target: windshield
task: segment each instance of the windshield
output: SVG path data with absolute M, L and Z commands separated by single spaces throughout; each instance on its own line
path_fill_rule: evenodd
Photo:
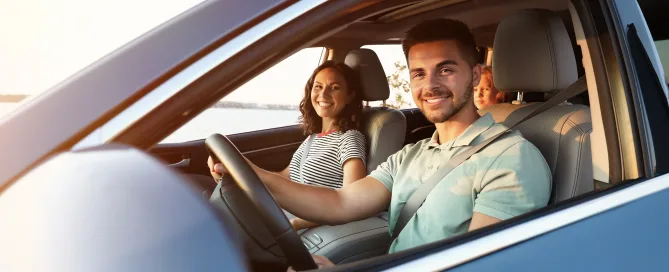
M 150 0 L 135 1 L 131 0 L 101 1 L 75 0 L 24 0 L 22 1 L 0 1 L 0 33 L 2 37 L 0 44 L 0 119 L 24 103 L 42 93 L 85 67 L 146 32 L 198 4 L 204 0 L 186 0 L 172 1 Z

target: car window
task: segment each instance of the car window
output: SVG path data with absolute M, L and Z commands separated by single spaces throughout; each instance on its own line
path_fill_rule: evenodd
M 652 3 L 645 1 L 640 1 L 640 6 L 647 24 L 658 56 L 661 67 L 655 69 L 651 62 L 655 56 L 647 54 L 647 50 L 642 50 L 644 45 L 638 34 L 643 29 L 643 25 L 638 26 L 633 24 L 628 24 L 628 41 L 630 44 L 630 49 L 638 77 L 645 108 L 647 112 L 647 117 L 652 139 L 655 159 L 653 170 L 656 175 L 661 175 L 669 172 L 669 155 L 666 151 L 669 147 L 666 143 L 665 139 L 669 136 L 669 130 L 666 125 L 669 121 L 669 106 L 667 102 L 667 97 L 662 88 L 662 84 L 669 86 L 669 31 L 666 27 L 664 12 L 658 12 L 657 2 Z
M 635 69 L 637 73 L 641 95 L 644 101 L 644 107 L 647 113 L 647 117 L 653 143 L 655 158 L 655 164 L 652 170 L 658 175 L 664 174 L 669 172 L 669 155 L 666 151 L 669 147 L 664 140 L 669 136 L 669 130 L 666 125 L 669 121 L 669 106 L 661 85 L 660 78 L 648 56 L 638 35 L 636 26 L 631 24 L 627 33 Z
M 409 74 L 405 57 L 402 48 L 401 44 L 391 44 L 389 45 L 366 45 L 362 47 L 373 50 L 379 58 L 386 74 L 390 90 L 390 96 L 386 103 L 387 106 L 397 109 L 417 108 L 412 99 L 409 82 Z M 381 101 L 377 101 L 373 102 L 370 102 L 370 106 L 381 106 L 383 102 Z
M 665 84 L 669 84 L 669 28 L 666 27 L 666 11 L 664 8 L 664 1 L 641 0 L 637 0 L 649 29 L 662 65 L 662 69 L 664 72 Z
M 665 79 L 665 84 L 669 84 L 669 39 L 665 39 L 667 40 L 657 40 L 654 42 L 664 71 Z
M 218 133 L 228 135 L 293 125 L 298 124 L 298 119 L 301 114 L 299 110 L 299 104 L 304 95 L 305 84 L 313 71 L 319 64 L 323 47 L 302 49 L 254 78 L 225 97 L 210 108 L 204 111 L 162 141 L 162 143 L 182 142 L 203 139 L 213 134 Z

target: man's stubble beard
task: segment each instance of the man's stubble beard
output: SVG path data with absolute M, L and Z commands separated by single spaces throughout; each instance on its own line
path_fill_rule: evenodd
M 443 113 L 438 113 L 437 112 L 438 116 L 429 116 L 423 111 L 422 111 L 427 120 L 433 123 L 441 123 L 446 121 L 458 113 L 469 103 L 473 103 L 472 99 L 473 97 L 473 77 L 468 84 L 466 90 L 462 93 L 461 97 L 457 101 L 453 101 L 454 103 L 459 101 L 459 103 L 455 104 L 447 111 Z M 450 99 L 454 99 L 453 95 Z

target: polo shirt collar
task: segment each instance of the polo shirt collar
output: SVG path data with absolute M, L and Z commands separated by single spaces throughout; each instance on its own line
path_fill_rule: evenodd
M 474 140 L 485 131 L 495 124 L 495 122 L 490 113 L 486 113 L 469 126 L 463 133 L 454 139 L 451 147 L 466 146 L 471 145 Z M 438 131 L 435 130 L 433 135 L 427 146 L 428 149 L 435 148 L 443 148 L 447 147 L 448 143 L 443 144 L 439 145 L 439 138 Z

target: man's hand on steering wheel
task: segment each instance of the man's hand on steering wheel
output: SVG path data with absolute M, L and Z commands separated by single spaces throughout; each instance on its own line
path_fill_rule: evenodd
M 205 139 L 205 145 L 212 156 L 208 159 L 208 165 L 211 173 L 214 178 L 220 178 L 223 173 L 229 173 L 232 178 L 240 190 L 257 210 L 257 216 L 262 220 L 279 247 L 285 253 L 287 264 L 300 270 L 305 270 L 316 269 L 317 266 L 300 237 L 295 231 L 287 218 L 285 214 L 271 194 L 267 189 L 258 175 L 258 169 L 242 155 L 238 149 L 233 145 L 227 137 L 219 134 L 215 134 Z M 219 161 L 223 164 L 214 163 Z
M 213 157 L 209 156 L 207 162 L 210 172 L 211 175 L 217 183 L 221 178 L 224 174 L 229 174 L 229 172 L 225 168 L 222 163 L 214 163 Z

